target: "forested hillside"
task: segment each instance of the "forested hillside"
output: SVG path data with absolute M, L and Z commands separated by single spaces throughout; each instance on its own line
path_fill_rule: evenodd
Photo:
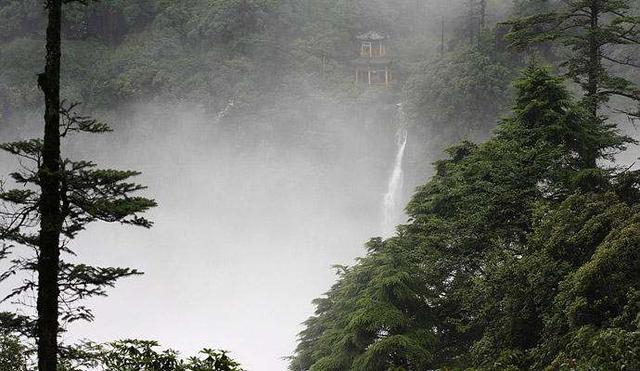
M 208 0 L 184 2 L 149 0 L 138 2 L 107 0 L 86 6 L 70 3 L 63 14 L 63 96 L 66 100 L 83 102 L 85 107 L 98 109 L 115 125 L 126 123 L 137 107 L 150 103 L 173 107 L 201 106 L 215 118 L 220 112 L 228 126 L 240 131 L 261 130 L 271 135 L 285 131 L 287 137 L 299 137 L 303 141 L 314 141 L 307 126 L 322 126 L 331 121 L 359 121 L 390 138 L 395 130 L 388 122 L 396 104 L 402 102 L 412 122 L 412 145 L 408 146 L 406 195 L 430 173 L 430 162 L 439 157 L 443 147 L 463 138 L 484 139 L 508 105 L 511 79 L 522 66 L 522 56 L 507 51 L 494 26 L 512 12 L 510 3 L 502 0 L 482 9 L 480 3 L 401 0 L 392 2 L 367 0 L 349 1 L 328 0 L 300 1 L 212 1 Z M 0 8 L 0 14 L 8 20 L 0 31 L 0 95 L 2 102 L 3 129 L 21 127 L 34 118 L 29 113 L 40 105 L 38 89 L 33 78 L 39 71 L 44 28 L 42 7 L 39 0 L 9 1 Z M 390 35 L 390 52 L 393 58 L 394 86 L 385 92 L 354 86 L 352 61 L 358 53 L 357 35 L 368 30 L 378 30 Z M 390 157 L 387 148 L 379 156 Z
M 437 38 L 436 27 L 429 33 L 412 28 L 419 22 L 426 24 L 424 17 L 414 18 L 406 8 L 416 6 L 408 1 L 391 6 L 382 2 L 307 1 L 197 1 L 181 2 L 150 0 L 132 2 L 108 0 L 86 7 L 79 4 L 71 4 L 63 14 L 63 35 L 65 39 L 65 96 L 84 100 L 96 105 L 109 106 L 153 97 L 193 101 L 218 107 L 234 96 L 249 101 L 256 98 L 256 92 L 293 89 L 303 81 L 318 84 L 323 77 L 337 84 L 343 84 L 349 70 L 346 63 L 355 55 L 354 35 L 370 28 L 377 28 L 396 33 L 403 52 L 417 49 L 410 46 L 422 44 L 426 48 L 417 55 L 423 55 Z M 2 60 L 1 91 L 13 108 L 37 103 L 37 93 L 30 79 L 42 60 L 24 57 L 37 55 L 33 51 L 42 47 L 44 27 L 42 5 L 38 0 L 4 2 L 0 9 L 4 21 L 0 33 L 3 56 Z M 322 77 L 322 58 L 328 64 Z
M 591 168 L 584 162 L 590 150 L 597 152 L 599 160 L 610 156 L 630 141 L 609 127 L 585 126 L 584 115 L 562 85 L 562 79 L 552 77 L 547 70 L 532 66 L 518 82 L 513 114 L 501 122 L 492 139 L 480 145 L 464 142 L 447 150 L 450 158 L 437 162 L 434 177 L 418 190 L 407 207 L 410 223 L 398 227 L 397 236 L 386 240 L 372 239 L 367 246 L 368 254 L 351 267 L 338 268 L 338 281 L 324 297 L 316 300 L 316 315 L 308 320 L 290 369 L 333 370 L 419 370 L 435 368 L 474 369 L 623 369 L 622 365 L 638 365 L 638 305 L 636 297 L 638 282 L 638 171 Z

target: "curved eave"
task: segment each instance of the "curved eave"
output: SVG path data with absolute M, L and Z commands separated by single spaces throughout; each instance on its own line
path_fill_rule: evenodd
M 388 38 L 388 35 L 379 33 L 380 32 L 374 31 L 369 31 L 367 32 L 357 36 L 356 38 L 359 40 L 366 41 L 377 41 L 384 40 Z

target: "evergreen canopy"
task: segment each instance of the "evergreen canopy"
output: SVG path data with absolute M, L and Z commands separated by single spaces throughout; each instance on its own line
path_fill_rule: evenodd
M 531 65 L 515 84 L 516 94 L 512 115 L 500 122 L 492 138 L 481 145 L 464 142 L 447 150 L 450 158 L 436 162 L 433 179 L 418 189 L 407 207 L 410 223 L 399 227 L 397 235 L 387 240 L 375 239 L 368 244 L 368 253 L 352 267 L 342 268 L 337 282 L 324 297 L 316 300 L 316 315 L 308 320 L 291 363 L 290 370 L 420 370 L 441 368 L 498 370 L 556 367 L 565 370 L 578 365 L 600 369 L 618 369 L 620 365 L 637 365 L 639 266 L 639 171 L 590 166 L 589 156 L 596 152 L 599 159 L 609 159 L 632 141 L 601 121 L 594 121 L 566 90 L 561 78 L 553 77 L 547 69 Z

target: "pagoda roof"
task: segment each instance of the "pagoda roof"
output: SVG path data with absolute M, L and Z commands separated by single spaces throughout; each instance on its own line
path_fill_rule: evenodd
M 369 31 L 367 32 L 357 36 L 357 39 L 362 40 L 369 40 L 374 41 L 383 40 L 388 38 L 388 36 L 384 34 L 382 34 L 376 31 Z

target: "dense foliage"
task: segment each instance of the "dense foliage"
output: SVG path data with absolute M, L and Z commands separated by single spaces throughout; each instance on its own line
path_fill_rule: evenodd
M 26 369 L 26 359 L 24 355 L 25 351 L 24 347 L 20 342 L 18 338 L 9 334 L 2 334 L 0 337 L 0 371 L 22 371 Z
M 338 281 L 323 299 L 316 299 L 316 315 L 307 321 L 291 366 L 291 370 L 422 370 L 431 368 L 518 369 L 567 368 L 619 369 L 619 365 L 638 365 L 638 268 L 640 172 L 590 166 L 589 155 L 595 151 L 600 159 L 608 159 L 630 141 L 606 123 L 590 121 L 588 113 L 568 94 L 561 81 L 542 68 L 530 67 L 515 85 L 517 90 L 512 115 L 500 122 L 492 138 L 481 146 L 466 142 L 448 149 L 449 158 L 436 163 L 434 177 L 417 191 L 407 208 L 411 223 L 399 227 L 396 237 L 370 242 L 368 254 L 354 265 L 341 271 Z
M 183 358 L 175 351 L 170 349 L 159 350 L 159 344 L 154 341 L 129 339 L 105 344 L 86 343 L 73 348 L 64 355 L 60 365 L 61 371 L 88 371 L 92 370 L 115 371 L 243 371 L 239 364 L 230 358 L 225 351 L 203 349 L 194 356 Z
M 266 98 L 261 92 L 277 92 L 276 96 L 299 93 L 300 89 L 309 84 L 320 86 L 325 82 L 341 90 L 344 83 L 353 80 L 350 61 L 357 54 L 354 36 L 372 28 L 393 33 L 395 54 L 405 56 L 398 66 L 400 74 L 408 61 L 419 59 L 438 38 L 436 32 L 415 32 L 415 26 L 428 27 L 423 18 L 430 10 L 415 14 L 415 1 L 401 0 L 391 5 L 384 1 L 362 0 L 353 1 L 241 0 L 226 1 L 216 0 L 180 1 L 149 0 L 138 1 L 104 0 L 87 7 L 69 3 L 63 15 L 63 97 L 72 100 L 82 100 L 91 106 L 110 107 L 151 99 L 195 102 L 218 110 L 233 98 L 238 102 L 255 104 Z M 40 0 L 8 0 L 0 4 L 0 82 L 0 115 L 39 104 L 39 95 L 33 80 L 43 62 L 40 56 L 43 45 L 44 15 Z
M 58 369 L 62 371 L 243 371 L 239 364 L 231 358 L 226 351 L 207 349 L 203 349 L 193 356 L 183 357 L 177 352 L 171 349 L 162 349 L 156 341 L 129 339 L 102 344 L 98 344 L 89 342 L 70 347 L 65 347 L 61 353 Z M 31 357 L 30 347 L 17 336 L 5 333 L 0 336 L 0 371 L 26 371 L 35 370 Z
M 498 116 L 503 113 L 510 99 L 510 82 L 518 64 L 510 59 L 510 54 L 504 51 L 500 52 L 490 44 L 494 39 L 486 35 L 487 39 L 480 45 L 468 45 L 458 46 L 440 57 L 434 57 L 422 63 L 410 77 L 404 87 L 405 93 L 406 110 L 418 128 L 430 128 L 430 136 L 437 136 L 436 142 L 483 137 L 492 129 Z
M 570 0 L 556 4 L 552 10 L 536 12 L 531 15 L 514 19 L 508 23 L 513 27 L 509 37 L 513 45 L 520 48 L 525 48 L 544 42 L 552 41 L 563 46 L 564 54 L 561 59 L 561 65 L 571 79 L 580 86 L 585 93 L 584 102 L 593 117 L 597 116 L 599 110 L 614 97 L 626 99 L 637 105 L 640 101 L 640 91 L 633 82 L 620 73 L 620 68 L 632 67 L 636 68 L 640 66 L 629 46 L 640 46 L 640 18 L 636 14 L 631 2 L 623 0 Z M 640 116 L 636 109 L 623 108 L 622 111 L 635 118 Z

